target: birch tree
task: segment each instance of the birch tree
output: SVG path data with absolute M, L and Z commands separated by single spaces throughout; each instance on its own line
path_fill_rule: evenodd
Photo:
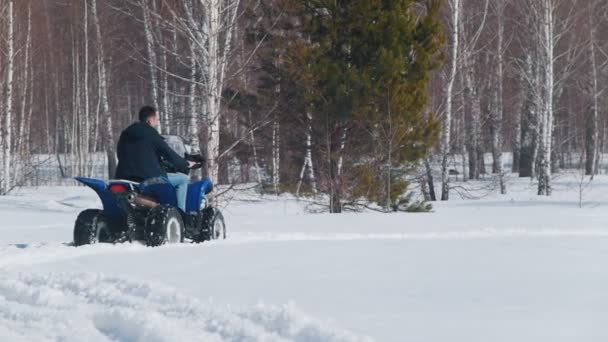
M 576 47 L 574 45 L 577 37 L 572 37 L 569 45 L 559 51 L 560 44 L 571 30 L 573 23 L 573 13 L 577 4 L 558 0 L 542 0 L 530 2 L 531 10 L 529 11 L 535 25 L 533 37 L 536 49 L 537 77 L 538 90 L 535 97 L 538 114 L 538 195 L 550 196 L 552 191 L 551 183 L 554 122 L 556 100 L 562 93 L 564 83 L 570 75 L 575 58 Z M 556 68 L 557 63 L 560 63 L 560 69 Z
M 313 194 L 316 195 L 317 193 L 317 189 L 312 156 L 312 115 L 309 111 L 306 114 L 307 121 L 306 140 L 306 149 L 304 161 L 300 173 L 296 191 L 297 196 L 300 192 L 300 191 L 305 174 L 306 173 L 310 183 Z
M 147 55 L 147 62 L 150 80 L 150 84 L 149 88 L 152 105 L 159 110 L 158 92 L 157 67 L 157 58 L 155 50 L 152 18 L 151 10 L 149 7 L 150 0 L 140 0 L 140 4 L 143 14 L 143 24 Z M 161 112 L 161 116 L 167 114 Z M 155 3 L 155 0 L 151 1 Z
M 467 20 L 462 17 L 460 18 L 461 32 L 461 57 L 460 62 L 462 69 L 462 75 L 464 83 L 463 91 L 464 99 L 463 109 L 465 110 L 465 131 L 466 137 L 464 140 L 468 153 L 469 179 L 478 179 L 485 166 L 483 152 L 480 141 L 482 120 L 481 115 L 481 100 L 482 82 L 478 76 L 478 72 L 476 65 L 480 64 L 478 60 L 479 56 L 478 42 L 485 27 L 489 4 L 489 0 L 484 0 L 483 11 L 477 16 L 469 15 Z M 460 10 L 461 16 L 465 14 Z
M 598 172 L 598 168 L 600 152 L 600 102 L 600 96 L 603 91 L 600 85 L 600 71 L 601 65 L 598 65 L 598 39 L 597 35 L 598 23 L 596 18 L 599 8 L 596 1 L 589 1 L 587 8 L 588 30 L 589 37 L 588 46 L 588 54 L 590 70 L 590 85 L 587 92 L 591 100 L 591 108 L 587 120 L 587 136 L 585 149 L 586 151 L 585 170 L 585 174 L 593 176 Z
M 6 72 L 4 112 L 4 121 L 2 124 L 1 151 L 2 149 L 2 188 L 0 192 L 6 194 L 11 190 L 11 170 L 12 148 L 12 134 L 13 98 L 13 93 L 14 83 L 13 85 L 15 62 L 15 54 L 14 5 L 13 0 L 8 0 L 7 9 L 7 50 L 6 54 L 7 58 Z
M 104 141 L 108 166 L 108 174 L 110 178 L 113 177 L 117 164 L 112 120 L 112 116 L 109 108 L 108 89 L 107 71 L 106 60 L 104 52 L 104 41 L 101 32 L 101 28 L 98 13 L 97 0 L 92 0 L 91 7 L 96 36 L 97 46 L 98 82 L 99 98 L 101 109 L 101 115 L 103 118 L 105 126 L 104 135 Z
M 441 200 L 445 201 L 449 200 L 449 179 L 448 160 L 451 147 L 451 127 L 453 106 L 454 86 L 457 74 L 459 68 L 458 64 L 458 60 L 460 52 L 459 47 L 461 37 L 460 34 L 461 23 L 460 25 L 462 7 L 461 0 L 449 0 L 448 3 L 450 8 L 451 28 L 450 39 L 451 51 L 446 91 L 446 107 L 443 119 L 443 123 L 441 143 L 441 155 L 442 185 Z
M 543 64 L 542 74 L 541 109 L 539 118 L 540 134 L 539 177 L 538 194 L 547 196 L 551 195 L 551 156 L 554 113 L 553 109 L 554 101 L 554 86 L 555 40 L 555 8 L 552 0 L 541 0 L 538 10 L 541 14 L 539 31 L 541 52 L 540 56 Z
M 228 69 L 233 48 L 233 37 L 236 26 L 240 0 L 198 0 L 193 2 L 187 1 L 182 2 L 177 6 L 169 9 L 173 17 L 171 21 L 177 30 L 188 40 L 195 55 L 198 80 L 196 84 L 199 95 L 201 106 L 192 120 L 196 121 L 195 125 L 206 129 L 205 135 L 206 139 L 203 149 L 207 157 L 207 175 L 217 181 L 219 174 L 220 139 L 222 114 L 222 93 L 225 87 Z M 192 135 L 199 132 L 191 131 Z M 194 136 L 190 137 L 195 140 Z
M 504 27 L 505 11 L 507 2 L 504 0 L 494 0 L 492 3 L 496 18 L 497 25 L 496 54 L 497 69 L 496 72 L 495 107 L 493 111 L 492 123 L 493 127 L 492 132 L 493 172 L 499 176 L 500 190 L 501 194 L 506 194 L 506 186 L 504 178 L 503 163 L 502 157 L 503 157 L 502 132 L 504 112 L 504 106 L 503 101 L 504 93 L 503 89 L 504 77 L 504 54 L 505 50 L 504 35 L 505 31 Z

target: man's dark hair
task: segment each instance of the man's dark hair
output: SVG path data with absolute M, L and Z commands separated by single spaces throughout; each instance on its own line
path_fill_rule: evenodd
M 156 108 L 155 108 L 151 106 L 144 106 L 140 109 L 139 114 L 139 118 L 140 122 L 146 122 L 148 118 L 152 117 L 156 115 Z

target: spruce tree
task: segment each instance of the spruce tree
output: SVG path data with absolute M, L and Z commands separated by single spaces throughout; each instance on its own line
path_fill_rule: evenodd
M 321 130 L 325 130 L 322 152 L 327 163 L 325 190 L 330 196 L 330 212 L 340 212 L 345 199 L 351 201 L 363 196 L 389 209 L 405 191 L 406 185 L 403 174 L 409 164 L 418 161 L 438 139 L 438 121 L 425 112 L 431 72 L 440 66 L 442 45 L 444 40 L 439 19 L 440 0 L 337 0 L 333 1 L 311 0 L 292 0 L 294 12 L 301 24 L 302 36 L 299 47 L 291 50 L 293 72 L 306 90 L 306 97 L 314 111 L 316 120 Z

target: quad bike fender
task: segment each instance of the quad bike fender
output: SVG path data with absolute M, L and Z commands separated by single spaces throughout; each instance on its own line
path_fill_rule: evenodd
M 204 198 L 206 194 L 210 193 L 213 189 L 213 184 L 209 178 L 205 178 L 201 180 L 190 184 L 189 184 L 188 188 L 186 206 L 186 212 L 196 212 L 200 210 L 201 203 Z
M 104 181 L 96 179 L 80 177 L 74 178 L 79 182 L 87 186 L 95 191 L 100 199 L 102 203 L 104 211 L 107 215 L 114 216 L 120 216 L 124 215 L 116 200 L 115 196 L 107 190 L 107 183 Z

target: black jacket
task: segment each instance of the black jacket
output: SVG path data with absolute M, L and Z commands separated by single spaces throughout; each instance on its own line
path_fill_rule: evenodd
M 152 127 L 144 123 L 138 122 L 131 125 L 122 132 L 117 147 L 118 163 L 115 178 L 140 182 L 155 177 L 166 176 L 166 172 L 161 163 L 161 157 L 171 164 L 180 172 L 188 174 L 188 162 L 172 150 L 167 144 L 159 133 Z

